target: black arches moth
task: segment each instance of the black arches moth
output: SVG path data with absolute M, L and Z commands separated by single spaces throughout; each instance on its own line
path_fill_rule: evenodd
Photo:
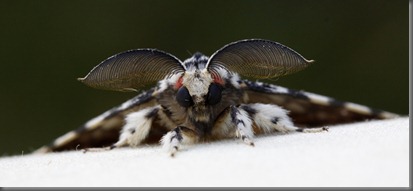
M 266 79 L 279 77 L 303 70 L 314 61 L 308 60 L 292 49 L 279 43 L 261 39 L 249 39 L 231 43 L 221 48 L 210 57 L 197 53 L 183 62 L 171 54 L 155 49 L 139 49 L 123 52 L 108 58 L 95 67 L 83 78 L 78 78 L 82 83 L 94 88 L 119 91 L 137 91 L 152 83 L 158 84 L 122 104 L 109 110 L 85 123 L 78 128 L 59 137 L 48 145 L 42 147 L 34 152 L 38 153 L 91 148 L 111 149 L 123 146 L 134 146 L 145 143 L 160 142 L 173 155 L 181 145 L 232 137 L 238 137 L 247 144 L 253 145 L 253 135 L 278 131 L 318 132 L 326 130 L 326 126 L 330 125 L 376 119 L 385 119 L 397 117 L 396 114 L 353 103 L 339 101 L 332 98 L 308 92 L 294 90 L 271 84 L 240 79 L 240 76 L 257 79 Z

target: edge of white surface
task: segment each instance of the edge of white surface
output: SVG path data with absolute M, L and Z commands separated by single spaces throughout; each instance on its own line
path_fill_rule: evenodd
M 158 146 L 144 146 L 137 148 L 121 148 L 106 152 L 88 153 L 84 154 L 79 151 L 75 151 L 37 155 L 12 156 L 0 158 L 0 186 L 9 187 L 59 187 L 63 186 L 74 187 L 104 186 L 123 187 L 146 187 L 150 186 L 163 187 L 177 186 L 182 187 L 243 187 L 247 186 L 272 187 L 401 187 L 409 187 L 409 117 L 388 120 L 364 122 L 330 127 L 329 132 L 317 133 L 296 133 L 259 136 L 254 139 L 256 147 L 250 147 L 235 139 L 203 144 L 192 145 L 177 154 L 176 158 L 171 158 Z

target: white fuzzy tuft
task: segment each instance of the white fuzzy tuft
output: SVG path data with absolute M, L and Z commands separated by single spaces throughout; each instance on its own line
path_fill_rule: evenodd
M 151 127 L 153 119 L 154 118 L 147 118 L 146 116 L 155 109 L 159 109 L 157 105 L 156 107 L 146 108 L 137 112 L 132 113 L 126 116 L 125 120 L 126 122 L 122 129 L 121 134 L 119 140 L 115 145 L 118 145 L 118 143 L 126 142 L 128 145 L 135 146 L 139 145 L 147 136 Z
M 215 68 L 214 69 L 214 70 L 221 78 L 226 79 L 230 77 L 230 74 L 229 73 L 226 69 L 219 67 Z
M 188 90 L 191 96 L 193 96 L 194 102 L 197 103 L 204 101 L 204 96 L 208 93 L 208 89 L 213 80 L 210 73 L 206 70 L 202 70 L 201 72 L 199 71 L 188 71 L 184 74 L 182 83 Z
M 239 82 L 240 78 L 238 74 L 235 73 L 231 76 L 230 81 L 230 82 L 234 87 L 239 89 L 240 87 L 240 86 Z
M 162 92 L 168 88 L 169 86 L 174 85 L 178 82 L 179 78 L 184 74 L 181 72 L 180 73 L 174 74 L 171 76 L 169 76 L 162 80 L 158 83 L 158 89 L 155 91 L 159 92 Z
M 236 136 L 239 137 L 245 136 L 249 138 L 252 138 L 254 135 L 252 128 L 252 122 L 247 112 L 243 110 L 239 109 L 239 113 L 237 113 L 236 118 L 236 120 L 242 121 L 244 123 L 240 123 L 236 124 L 237 127 Z
M 281 132 L 293 131 L 297 129 L 293 124 L 291 120 L 288 115 L 288 111 L 278 106 L 269 104 L 263 104 L 257 103 L 255 104 L 250 104 L 246 105 L 257 111 L 254 116 L 253 119 L 257 126 L 264 130 L 266 133 L 273 132 L 274 129 Z M 277 123 L 274 123 L 274 119 L 276 119 Z
M 176 132 L 174 131 L 170 131 L 162 137 L 160 141 L 161 145 L 162 143 L 162 148 L 163 150 L 171 152 L 173 147 L 179 145 L 179 141 L 176 139 L 172 139 L 173 136 L 176 136 Z

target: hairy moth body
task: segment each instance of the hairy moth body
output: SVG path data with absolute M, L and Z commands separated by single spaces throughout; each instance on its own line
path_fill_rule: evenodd
M 312 63 L 293 50 L 276 42 L 258 39 L 250 39 L 231 43 L 218 50 L 210 58 L 198 52 L 183 62 L 171 54 L 154 49 L 140 49 L 128 51 L 110 57 L 91 70 L 87 76 L 79 79 L 88 86 L 101 89 L 120 91 L 136 91 L 151 83 L 157 82 L 157 85 L 116 107 L 90 120 L 80 127 L 60 137 L 48 145 L 37 150 L 37 152 L 59 151 L 80 148 L 87 150 L 108 150 L 123 146 L 136 146 L 148 142 L 160 142 L 172 156 L 178 151 L 181 145 L 213 140 L 235 137 L 249 145 L 254 145 L 253 138 L 255 134 L 292 131 L 303 132 L 318 132 L 327 130 L 328 125 L 374 119 L 384 119 L 398 117 L 392 113 L 378 110 L 354 103 L 338 101 L 332 98 L 308 92 L 298 91 L 275 85 L 241 79 L 239 75 L 252 78 L 263 79 L 279 77 L 302 70 Z

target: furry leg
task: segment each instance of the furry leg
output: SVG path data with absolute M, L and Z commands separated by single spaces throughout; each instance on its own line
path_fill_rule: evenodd
M 250 115 L 247 111 L 243 109 L 238 106 L 229 106 L 218 118 L 211 132 L 212 136 L 216 139 L 231 138 L 236 137 L 240 138 L 243 142 L 249 145 L 254 146 L 253 139 L 254 134 L 252 126 L 252 121 Z
M 171 157 L 174 157 L 176 153 L 181 145 L 182 144 L 187 144 L 194 143 L 198 140 L 198 136 L 197 133 L 190 129 L 186 127 L 182 126 L 179 126 L 170 131 L 162 137 L 161 141 L 160 141 L 163 146 L 163 149 L 168 151 L 169 152 Z
M 249 145 L 254 146 L 252 139 L 254 135 L 252 127 L 252 122 L 249 115 L 245 110 L 238 108 L 234 106 L 230 106 L 230 110 L 231 122 L 235 125 L 236 129 L 236 136 L 241 138 L 243 142 L 244 142 Z

